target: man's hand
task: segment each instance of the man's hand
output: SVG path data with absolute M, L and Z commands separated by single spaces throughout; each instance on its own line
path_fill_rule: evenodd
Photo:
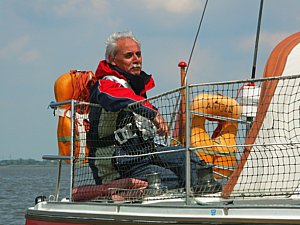
M 161 136 L 167 136 L 169 135 L 169 131 L 168 126 L 165 120 L 159 112 L 158 112 L 156 116 L 153 120 L 153 122 L 157 129 L 157 134 Z

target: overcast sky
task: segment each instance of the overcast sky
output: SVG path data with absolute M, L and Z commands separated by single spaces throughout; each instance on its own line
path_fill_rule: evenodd
M 72 69 L 95 70 L 99 62 L 104 56 L 106 38 L 112 32 L 117 31 L 132 30 L 142 43 L 143 61 L 143 69 L 154 76 L 156 80 L 156 90 L 149 92 L 150 96 L 179 86 L 180 77 L 177 65 L 179 61 L 188 61 L 204 5 L 205 0 L 25 0 L 0 0 L 0 63 L 1 75 L 0 90 L 1 118 L 0 141 L 0 159 L 32 158 L 40 160 L 43 154 L 57 154 L 56 130 L 57 120 L 46 106 L 54 100 L 53 85 L 56 78 Z M 209 0 L 197 43 L 189 70 L 189 83 L 245 79 L 250 78 L 253 58 L 255 37 L 260 0 Z M 284 38 L 300 29 L 300 0 L 265 0 L 257 66 L 257 77 L 261 77 L 266 60 L 274 46 Z

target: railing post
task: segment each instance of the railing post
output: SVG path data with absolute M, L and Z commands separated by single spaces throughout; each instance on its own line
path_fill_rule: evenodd
M 70 190 L 69 195 L 70 203 L 72 200 L 72 196 L 73 180 L 74 160 L 74 153 L 76 141 L 76 132 L 75 125 L 76 119 L 75 100 L 72 100 L 71 103 L 71 130 L 70 147 L 70 169 L 71 167 L 70 174 Z
M 191 176 L 190 151 L 190 109 L 189 107 L 190 103 L 189 87 L 186 79 L 185 98 L 185 122 L 185 136 L 186 156 L 186 204 L 189 205 L 191 201 L 190 202 L 191 190 Z
M 191 202 L 190 198 L 191 194 L 191 174 L 190 153 L 189 147 L 190 143 L 190 120 L 189 99 L 189 88 L 187 84 L 186 70 L 187 64 L 184 62 L 179 62 L 178 67 L 180 67 L 181 81 L 181 87 L 186 87 L 181 90 L 181 101 L 179 113 L 179 128 L 178 137 L 177 137 L 182 144 L 186 149 L 186 182 L 186 203 L 188 206 Z
M 56 186 L 55 197 L 55 201 L 58 201 L 59 197 L 60 189 L 60 185 L 61 169 L 62 161 L 60 158 L 58 161 L 58 168 L 57 181 Z
M 178 140 L 183 144 L 181 145 L 185 145 L 185 133 L 186 123 L 185 125 L 186 119 L 186 115 L 185 117 L 186 111 L 186 105 L 185 107 L 186 102 L 185 98 L 186 94 L 185 89 L 182 89 L 181 94 L 181 101 L 179 113 L 179 125 Z M 185 87 L 186 85 L 186 76 L 185 72 L 187 65 L 186 63 L 182 61 L 183 62 L 179 62 L 178 67 L 180 67 L 181 83 L 181 87 Z
M 61 172 L 62 160 L 70 160 L 70 158 L 69 156 L 51 155 L 43 155 L 42 159 L 45 160 L 58 160 L 58 167 L 57 180 L 55 193 L 54 197 L 55 199 L 53 200 L 58 201 L 59 197 L 60 189 L 60 184 Z

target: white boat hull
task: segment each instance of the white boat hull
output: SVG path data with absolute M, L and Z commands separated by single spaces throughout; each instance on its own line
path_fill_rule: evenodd
M 125 204 L 90 203 L 48 202 L 43 202 L 39 203 L 34 207 L 28 209 L 26 215 L 27 222 L 26 225 L 33 225 L 37 224 L 48 225 L 79 224 L 123 224 L 121 225 L 133 224 L 220 224 L 300 224 L 300 206 L 295 200 L 267 200 L 231 201 L 226 201 L 210 203 L 204 203 L 196 199 L 196 204 L 186 206 L 184 201 L 173 200 L 162 203 L 161 201 L 154 202 L 147 204 Z

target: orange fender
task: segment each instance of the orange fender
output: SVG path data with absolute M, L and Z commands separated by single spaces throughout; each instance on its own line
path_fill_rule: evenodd
M 74 70 L 62 75 L 55 81 L 54 88 L 55 98 L 57 102 L 67 101 L 72 99 L 80 101 L 89 101 L 89 90 L 95 81 L 95 75 L 90 71 L 76 71 Z M 58 142 L 59 154 L 65 156 L 70 156 L 70 151 L 71 147 L 70 143 L 71 133 L 70 105 L 61 105 L 55 112 L 59 115 L 57 131 L 57 138 Z M 84 158 L 89 155 L 89 150 L 85 142 L 86 142 L 85 138 L 88 127 L 88 106 L 80 106 L 76 108 L 76 120 L 75 124 L 76 132 L 75 151 L 73 155 L 77 158 Z M 65 161 L 69 164 L 69 159 Z
M 191 104 L 191 108 L 195 113 L 199 112 L 199 115 L 193 114 L 192 118 L 191 139 L 191 147 L 200 147 L 209 146 L 205 148 L 197 150 L 197 155 L 208 163 L 215 164 L 214 171 L 224 176 L 229 177 L 233 172 L 232 168 L 236 167 L 236 153 L 237 149 L 236 144 L 236 135 L 238 127 L 238 123 L 237 122 L 214 117 L 212 116 L 219 116 L 228 118 L 239 119 L 241 114 L 240 105 L 233 99 L 222 95 L 200 94 L 195 97 Z M 212 135 L 208 134 L 205 128 L 205 120 L 217 121 L 220 122 Z M 222 176 L 215 174 L 215 178 L 222 178 Z M 206 115 L 201 115 L 202 113 Z

